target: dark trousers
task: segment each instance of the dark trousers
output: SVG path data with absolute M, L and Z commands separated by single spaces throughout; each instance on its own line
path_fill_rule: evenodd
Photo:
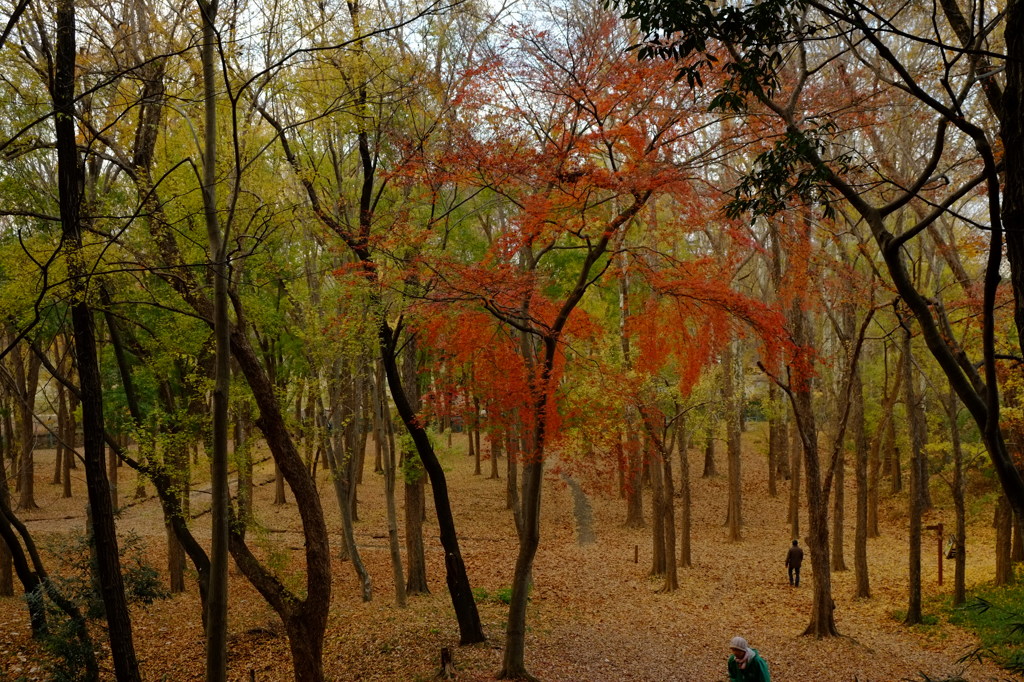
M 799 586 L 800 572 L 800 566 L 788 566 L 789 583 L 794 586 Z

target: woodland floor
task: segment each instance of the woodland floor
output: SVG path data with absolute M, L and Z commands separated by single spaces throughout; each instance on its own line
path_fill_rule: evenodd
M 614 489 L 614 481 L 582 483 L 592 512 L 593 543 L 579 544 L 572 488 L 556 470 L 547 475 L 541 543 L 534 571 L 534 587 L 528 614 L 527 666 L 540 679 L 572 681 L 722 681 L 730 637 L 742 634 L 769 662 L 776 682 L 876 681 L 943 679 L 958 673 L 970 681 L 1013 679 L 1010 674 L 986 663 L 957 664 L 957 660 L 977 643 L 969 633 L 945 622 L 911 628 L 901 625 L 898 613 L 906 607 L 905 497 L 888 500 L 881 512 L 883 534 L 868 542 L 872 599 L 855 601 L 853 570 L 832 575 L 839 639 L 820 640 L 799 636 L 808 622 L 813 576 L 807 559 L 800 589 L 789 587 L 783 562 L 791 534 L 785 519 L 789 482 L 781 481 L 776 499 L 767 494 L 764 436 L 755 424 L 744 440 L 743 486 L 744 540 L 728 543 L 725 527 L 726 477 L 700 478 L 702 455 L 691 451 L 694 568 L 681 570 L 679 591 L 659 594 L 661 580 L 648 576 L 651 558 L 650 529 L 624 529 L 625 502 L 597 488 Z M 444 585 L 443 555 L 436 539 L 436 522 L 427 521 L 426 534 L 431 595 L 412 598 L 406 610 L 394 606 L 381 478 L 372 473 L 372 458 L 360 490 L 359 548 L 374 580 L 374 601 L 362 603 L 351 563 L 335 561 L 333 599 L 324 652 L 325 673 L 330 680 L 430 680 L 437 668 L 441 647 L 453 647 L 459 680 L 489 680 L 500 667 L 507 606 L 492 598 L 479 604 L 488 643 L 458 648 L 458 631 Z M 473 461 L 465 456 L 465 440 L 457 436 L 445 462 L 462 549 L 473 588 L 492 594 L 510 586 L 516 547 L 514 524 L 505 507 L 504 459 L 499 482 L 473 473 Z M 136 646 L 144 680 L 202 680 L 205 661 L 198 600 L 192 580 L 187 593 L 132 610 Z M 287 642 L 276 615 L 232 567 L 230 578 L 230 679 L 292 680 Z M 75 470 L 75 498 L 62 500 L 59 486 L 50 485 L 53 452 L 39 451 L 36 492 L 40 509 L 19 512 L 44 548 L 59 534 L 84 529 L 82 468 Z M 20 598 L 0 599 L 0 682 L 46 679 L 40 651 L 30 638 L 26 610 Z M 302 537 L 294 504 L 272 506 L 273 485 L 261 485 L 256 496 L 262 531 L 250 535 L 253 544 L 301 558 Z M 165 564 L 164 532 L 158 502 L 152 498 L 124 509 L 118 528 L 133 530 L 145 539 L 149 561 L 161 569 Z M 967 583 L 989 582 L 993 576 L 991 506 L 972 508 Z M 945 586 L 938 587 L 933 534 L 928 533 L 923 556 L 926 613 L 940 614 L 935 601 L 952 590 L 952 562 L 947 562 Z M 341 540 L 339 515 L 330 483 L 322 473 L 317 476 L 335 548 Z M 954 523 L 943 482 L 936 479 L 931 486 L 937 507 L 926 522 Z M 853 564 L 853 471 L 847 480 L 846 562 Z M 122 502 L 134 488 L 132 471 L 121 467 Z M 198 536 L 206 535 L 207 515 L 193 523 Z M 271 471 L 265 463 L 257 481 L 267 481 Z M 202 492 L 196 492 L 194 510 L 201 509 Z

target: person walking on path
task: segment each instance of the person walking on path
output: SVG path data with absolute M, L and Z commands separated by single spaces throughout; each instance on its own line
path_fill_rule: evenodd
M 749 647 L 747 640 L 738 636 L 731 639 L 729 646 L 731 652 L 728 662 L 728 673 L 730 682 L 770 682 L 770 676 L 767 662 L 762 658 L 756 650 Z
M 788 572 L 789 582 L 791 586 L 799 587 L 800 575 L 800 569 L 803 559 L 803 550 L 798 545 L 798 540 L 793 539 L 791 546 L 788 551 L 785 562 Z

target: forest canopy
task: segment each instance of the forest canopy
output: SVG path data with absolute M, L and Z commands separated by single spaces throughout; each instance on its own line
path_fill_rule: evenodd
M 115 517 L 119 460 L 156 491 L 168 530 L 170 588 L 180 591 L 187 557 L 203 601 L 209 679 L 225 679 L 229 564 L 236 568 L 282 620 L 298 680 L 324 680 L 322 653 L 332 599 L 331 528 L 342 525 L 342 544 L 368 601 L 374 590 L 353 533 L 368 441 L 387 490 L 388 538 L 396 601 L 425 590 L 421 511 L 429 495 L 445 560 L 445 578 L 462 645 L 485 640 L 437 445 L 444 431 L 465 430 L 477 463 L 506 458 L 507 505 L 518 539 L 500 678 L 528 679 L 526 637 L 534 559 L 541 544 L 542 492 L 556 474 L 625 500 L 626 526 L 645 525 L 644 491 L 649 489 L 655 569 L 669 593 L 690 561 L 688 448 L 726 441 L 729 540 L 742 540 L 741 428 L 746 418 L 765 420 L 770 493 L 789 480 L 792 537 L 806 539 L 815 578 L 806 635 L 837 635 L 830 574 L 843 569 L 844 471 L 854 475 L 857 595 L 869 597 L 866 539 L 878 535 L 879 482 L 909 473 L 910 590 L 907 623 L 921 621 L 920 548 L 931 479 L 949 481 L 956 507 L 957 601 L 964 601 L 965 462 L 974 462 L 998 508 L 997 583 L 1013 580 L 1009 548 L 1024 511 L 1021 452 L 1024 291 L 1024 18 L 1018 0 L 1003 5 L 947 0 L 935 4 L 817 0 L 710 3 L 699 0 L 456 2 L 94 0 L 0 1 L 0 307 L 2 319 L 0 562 L 25 588 L 34 633 L 43 636 L 50 601 L 89 643 L 88 618 L 52 584 L 18 514 L 35 507 L 33 448 L 40 428 L 58 438 L 57 484 L 78 458 L 84 465 L 103 611 L 117 679 L 139 679 Z M 259 441 L 274 465 L 276 502 L 291 494 L 302 529 L 301 568 L 279 566 L 259 538 L 250 441 Z M 210 485 L 212 531 L 199 540 L 188 489 L 197 477 Z M 329 480 L 341 519 L 325 516 L 320 480 Z

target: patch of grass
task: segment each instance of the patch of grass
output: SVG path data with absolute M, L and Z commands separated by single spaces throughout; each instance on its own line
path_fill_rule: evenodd
M 1019 674 L 1024 673 L 1024 585 L 1018 584 L 1006 587 L 993 587 L 976 591 L 968 603 L 960 607 L 948 606 L 950 622 L 964 627 L 974 632 L 982 643 L 979 647 L 965 655 L 963 660 L 988 658 L 1007 670 Z
M 489 601 L 509 605 L 511 601 L 512 591 L 512 587 L 504 587 L 496 589 L 492 594 L 483 588 L 473 588 L 472 592 L 476 603 L 488 602 Z
M 927 613 L 922 613 L 921 622 L 915 627 L 930 627 L 939 625 L 940 621 L 939 617 L 935 615 Z M 895 610 L 890 613 L 893 620 L 902 623 L 905 619 L 907 614 L 906 610 Z

